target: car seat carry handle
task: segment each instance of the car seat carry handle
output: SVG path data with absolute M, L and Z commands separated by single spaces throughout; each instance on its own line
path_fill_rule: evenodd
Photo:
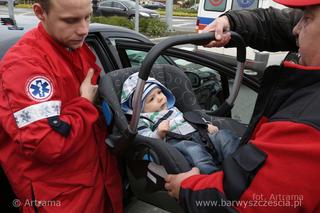
M 184 44 L 191 44 L 202 45 L 206 44 L 215 39 L 214 32 L 209 32 L 207 33 L 195 34 L 183 35 L 173 36 L 162 41 L 155 45 L 148 53 L 142 63 L 141 68 L 139 74 L 139 78 L 143 80 L 147 80 L 150 74 L 151 69 L 155 61 L 161 54 L 165 50 L 173 46 Z M 246 58 L 246 48 L 245 44 L 241 36 L 237 32 L 230 31 L 231 35 L 231 41 L 237 48 L 237 61 L 243 63 L 245 62 Z
M 214 32 L 209 32 L 207 33 L 182 35 L 170 37 L 160 42 L 154 46 L 148 53 L 143 61 L 139 72 L 139 76 L 137 84 L 136 90 L 133 97 L 133 111 L 132 118 L 130 124 L 130 129 L 133 133 L 137 131 L 137 127 L 142 105 L 141 100 L 144 87 L 145 83 L 149 76 L 153 65 L 156 60 L 161 54 L 165 50 L 172 46 L 184 44 L 206 44 L 215 39 Z M 230 31 L 231 35 L 231 40 L 237 48 L 237 68 L 236 75 L 232 90 L 229 97 L 228 97 L 223 105 L 222 112 L 232 108 L 234 102 L 238 94 L 241 84 L 243 76 L 244 67 L 244 63 L 246 59 L 246 48 L 245 43 L 240 35 L 234 32 Z

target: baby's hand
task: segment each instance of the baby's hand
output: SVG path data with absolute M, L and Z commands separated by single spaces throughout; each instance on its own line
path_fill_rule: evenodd
M 165 121 L 162 121 L 159 125 L 157 129 L 157 133 L 160 138 L 163 139 L 166 135 L 169 130 L 169 121 L 167 120 L 163 120 Z
M 218 132 L 219 131 L 218 127 L 215 126 L 211 124 L 208 124 L 208 129 L 207 129 L 210 134 L 213 134 Z

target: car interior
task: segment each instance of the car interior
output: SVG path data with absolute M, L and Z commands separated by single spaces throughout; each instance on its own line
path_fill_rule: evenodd
M 226 128 L 231 130 L 241 137 L 246 129 L 246 125 L 240 123 L 230 118 L 224 117 L 232 106 L 237 95 L 243 72 L 243 64 L 245 56 L 245 52 L 241 52 L 244 48 L 239 41 L 239 69 L 238 69 L 234 86 L 229 98 L 220 107 L 215 113 L 208 114 L 202 110 L 192 89 L 192 83 L 186 74 L 179 69 L 178 67 L 166 64 L 152 64 L 155 62 L 162 50 L 168 48 L 176 43 L 200 42 L 203 35 L 196 34 L 186 39 L 182 36 L 173 37 L 159 43 L 152 48 L 143 61 L 141 67 L 133 67 L 121 69 L 108 73 L 102 77 L 99 87 L 99 93 L 102 100 L 102 108 L 109 131 L 109 136 L 106 142 L 122 160 L 123 171 L 122 175 L 126 177 L 126 183 L 137 198 L 145 202 L 150 203 L 162 209 L 172 212 L 184 212 L 175 200 L 168 195 L 164 188 L 164 174 L 168 173 L 173 174 L 189 171 L 192 168 L 183 155 L 170 145 L 165 143 L 158 139 L 150 138 L 137 134 L 135 127 L 135 111 L 138 117 L 140 113 L 139 106 L 140 101 L 133 103 L 134 109 L 134 114 L 129 117 L 122 112 L 120 104 L 120 97 L 123 83 L 132 73 L 139 72 L 139 76 L 142 80 L 146 80 L 148 76 L 152 76 L 161 82 L 165 86 L 171 90 L 176 98 L 176 107 L 184 113 L 193 112 L 197 112 L 207 120 L 211 121 L 215 125 L 222 129 Z M 139 97 L 135 100 L 142 100 Z M 135 93 L 139 94 L 138 89 Z M 141 88 L 138 84 L 137 88 Z

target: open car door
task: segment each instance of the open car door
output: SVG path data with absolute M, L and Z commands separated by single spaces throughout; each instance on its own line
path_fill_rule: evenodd
M 190 80 L 199 104 L 203 109 L 214 112 L 226 99 L 229 96 L 231 87 L 233 83 L 236 68 L 228 63 L 223 61 L 223 57 L 214 58 L 205 52 L 196 52 L 175 48 L 170 48 L 162 53 L 162 54 L 155 62 L 155 64 L 170 64 L 176 66 L 186 73 Z M 252 76 L 245 74 L 239 94 L 232 110 L 223 116 L 231 117 L 241 123 L 248 124 L 250 120 L 255 102 L 260 81 Z M 120 40 L 115 40 L 116 48 L 123 67 L 130 67 L 141 66 L 143 60 L 148 52 L 153 46 L 153 44 Z M 229 56 L 227 60 L 231 60 Z
M 186 75 L 186 79 L 190 80 L 192 88 L 202 108 L 209 112 L 215 112 L 222 102 L 228 98 L 230 89 L 233 83 L 232 79 L 235 75 L 235 67 L 226 64 L 222 61 L 207 57 L 203 54 L 172 48 L 162 52 L 160 56 L 155 60 L 155 64 L 159 65 L 160 69 L 156 69 L 153 74 L 166 76 L 166 72 L 176 73 L 170 76 L 180 75 L 183 71 Z M 144 140 L 138 142 L 137 136 L 136 140 L 130 134 L 126 134 L 115 131 L 116 133 L 111 129 L 110 136 L 111 146 L 118 146 L 121 142 L 132 139 L 135 140 L 132 144 L 136 147 L 130 150 L 128 163 L 127 172 L 132 189 L 138 198 L 155 205 L 161 208 L 176 212 L 180 211 L 176 208 L 173 201 L 169 199 L 165 196 L 166 192 L 162 191 L 156 194 L 139 190 L 145 188 L 145 178 L 139 174 L 134 175 L 132 172 L 137 172 L 146 166 L 138 163 L 145 155 L 150 156 L 150 149 L 155 148 L 150 146 L 162 143 L 140 138 Z M 102 95 L 105 99 L 109 109 L 108 111 L 113 111 L 113 115 L 117 117 L 121 113 L 121 109 L 112 105 L 116 102 L 120 89 L 122 80 L 130 73 L 137 71 L 144 61 L 146 54 L 153 45 L 148 44 L 116 40 L 116 47 L 119 58 L 124 69 L 112 71 L 105 76 L 108 78 L 103 78 L 99 90 Z M 158 163 L 164 163 L 160 158 L 168 152 L 172 156 L 169 149 L 165 148 L 158 148 L 156 153 L 151 156 L 152 161 Z M 257 88 L 256 82 L 247 76 L 245 82 L 252 90 Z M 179 78 L 173 77 L 170 82 L 182 83 Z M 231 110 L 220 116 L 230 116 L 234 113 Z M 118 129 L 123 129 L 119 126 L 126 126 L 126 124 L 115 127 Z M 141 151 L 138 146 L 143 147 Z M 134 165 L 130 168 L 130 163 Z M 116 120 L 115 123 L 121 123 Z M 171 67 L 175 67 L 174 71 Z

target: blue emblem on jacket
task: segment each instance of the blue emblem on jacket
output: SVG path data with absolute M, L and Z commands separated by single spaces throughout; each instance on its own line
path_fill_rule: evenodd
M 27 90 L 28 96 L 32 99 L 36 101 L 42 101 L 47 100 L 52 96 L 53 90 L 52 92 L 53 88 L 51 81 L 47 78 L 43 76 L 36 76 L 28 81 L 27 86 Z
M 244 8 L 248 8 L 249 7 L 253 4 L 255 0 L 237 0 L 238 3 L 240 7 Z

